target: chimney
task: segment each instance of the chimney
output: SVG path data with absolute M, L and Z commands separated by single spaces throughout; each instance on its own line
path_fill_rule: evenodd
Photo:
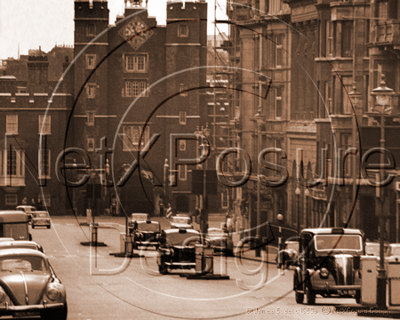
M 48 77 L 48 61 L 47 56 L 43 56 L 41 51 L 39 48 L 39 55 L 32 55 L 28 56 L 28 60 L 27 64 L 28 68 L 28 79 L 27 88 L 29 93 L 47 93 Z

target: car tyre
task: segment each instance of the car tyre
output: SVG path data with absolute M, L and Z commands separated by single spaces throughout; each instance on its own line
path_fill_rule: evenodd
M 36 227 L 32 224 L 31 228 L 32 226 L 32 230 L 33 229 Z
M 314 305 L 315 303 L 316 295 L 312 288 L 310 280 L 307 280 L 305 284 L 305 292 L 307 300 L 307 304 L 310 305 Z
M 355 297 L 356 302 L 357 304 L 361 304 L 361 291 L 357 291 Z
M 50 229 L 50 225 L 49 226 L 48 224 L 47 229 Z
M 294 281 L 295 299 L 297 304 L 302 304 L 304 299 L 304 294 L 298 291 L 298 290 L 300 286 L 298 276 L 295 272 L 294 277 Z
M 67 304 L 68 303 L 65 303 L 63 308 L 50 309 L 44 310 L 41 313 L 41 319 L 44 320 L 67 320 L 68 309 Z
M 164 262 L 160 262 L 162 263 L 159 266 L 159 273 L 163 275 L 168 274 L 168 268 Z

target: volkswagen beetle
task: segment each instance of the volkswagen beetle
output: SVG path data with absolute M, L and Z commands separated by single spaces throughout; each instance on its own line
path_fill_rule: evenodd
M 66 291 L 60 280 L 58 279 L 45 254 L 37 250 L 29 249 L 2 249 L 0 252 L 0 317 L 5 316 L 10 316 L 16 318 L 36 317 L 39 316 L 43 319 L 62 320 L 67 319 L 67 310 Z

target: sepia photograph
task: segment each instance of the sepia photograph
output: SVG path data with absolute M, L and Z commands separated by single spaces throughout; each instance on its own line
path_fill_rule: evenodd
M 95 320 L 166 319 L 311 319 L 400 318 L 400 166 L 400 76 L 400 23 L 400 2 L 396 0 L 0 0 L 0 319 Z

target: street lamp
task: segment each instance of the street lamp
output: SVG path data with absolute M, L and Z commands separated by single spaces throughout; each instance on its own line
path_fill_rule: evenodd
M 283 252 L 281 255 L 282 239 L 282 231 L 283 215 L 279 213 L 277 216 L 277 218 L 279 229 L 278 246 L 278 268 L 281 269 L 283 262 L 284 264 L 283 257 Z
M 379 107 L 375 106 L 375 110 L 380 113 L 380 125 L 381 129 L 380 142 L 380 165 L 379 174 L 380 178 L 377 186 L 379 187 L 380 208 L 379 212 L 380 222 L 379 232 L 380 236 L 380 261 L 378 270 L 377 285 L 377 306 L 383 309 L 386 308 L 386 274 L 384 260 L 384 233 L 385 225 L 384 202 L 384 191 L 382 185 L 381 185 L 384 180 L 384 168 L 385 156 L 383 152 L 385 145 L 385 113 L 391 110 L 392 97 L 394 93 L 393 89 L 387 87 L 385 81 L 384 75 L 382 75 L 380 86 L 372 91 L 371 95 L 376 98 L 376 103 Z M 384 106 L 388 106 L 386 110 Z
M 260 190 L 261 186 L 260 177 L 261 172 L 260 168 L 260 164 L 258 160 L 257 161 L 257 219 L 256 238 L 260 240 L 260 228 L 261 222 L 260 201 Z M 258 138 L 257 147 L 257 160 L 258 158 L 258 154 L 260 153 L 261 149 L 262 140 L 261 131 L 261 126 L 264 120 L 264 117 L 262 113 L 261 104 L 255 116 L 254 115 L 255 120 L 257 123 L 257 134 Z M 260 257 L 260 249 L 262 248 L 257 247 L 256 252 L 256 257 Z
M 163 168 L 163 173 L 164 191 L 164 207 L 165 209 L 168 203 L 168 189 L 167 191 L 168 182 L 167 180 L 169 168 L 168 160 L 166 157 L 165 162 Z M 163 217 L 163 213 L 161 213 L 162 215 Z
M 208 213 L 206 210 L 206 203 L 207 205 L 206 197 L 207 191 L 206 187 L 207 179 L 207 159 L 204 163 L 203 168 L 203 199 L 202 212 L 200 224 L 201 234 L 202 232 L 202 238 L 204 237 L 207 232 L 208 222 Z M 208 127 L 208 123 L 206 123 L 206 127 L 202 129 L 202 133 L 207 139 L 207 141 L 210 135 L 211 131 Z M 203 142 L 201 146 L 204 152 L 208 146 L 209 145 L 206 145 L 204 140 L 203 138 Z
M 297 223 L 297 227 L 298 235 L 300 232 L 300 194 L 301 192 L 298 186 L 295 191 L 296 197 L 296 205 L 297 213 L 296 211 Z
M 304 193 L 306 198 L 306 224 L 305 226 L 306 228 L 309 227 L 309 199 L 310 193 L 308 189 L 309 188 L 306 188 Z
M 352 90 L 349 94 L 349 97 L 353 106 L 355 110 L 355 114 L 353 114 L 352 119 L 352 146 L 357 150 L 357 122 L 357 118 L 362 115 L 362 108 L 359 104 L 361 97 L 361 93 L 358 92 L 356 86 L 356 82 L 353 82 Z M 357 184 L 358 172 L 359 172 L 357 164 L 357 158 L 355 154 L 352 158 L 353 159 L 352 164 L 352 170 L 353 182 L 352 189 L 353 199 L 354 217 L 353 221 L 357 219 L 356 212 L 356 198 Z

